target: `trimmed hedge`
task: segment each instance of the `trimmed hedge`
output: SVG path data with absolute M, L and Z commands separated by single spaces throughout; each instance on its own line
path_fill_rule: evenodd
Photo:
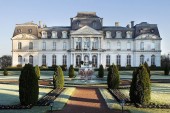
M 25 65 L 22 70 L 19 78 L 19 97 L 21 105 L 35 105 L 37 103 L 38 99 L 39 91 L 38 80 L 36 75 L 35 70 L 31 64 L 25 64 Z

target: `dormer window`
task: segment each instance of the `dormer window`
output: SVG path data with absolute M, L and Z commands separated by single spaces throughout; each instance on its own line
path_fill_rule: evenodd
M 92 24 L 93 28 L 96 28 L 97 24 L 95 20 Z
M 116 34 L 116 38 L 122 38 L 122 32 L 121 31 L 117 31 Z
M 81 21 L 78 21 L 77 20 L 76 24 L 79 28 L 80 22 Z
M 106 33 L 106 38 L 111 38 L 111 33 L 112 32 L 108 31 Z
M 126 34 L 126 38 L 132 38 L 132 32 L 131 31 L 127 31 Z
M 58 38 L 57 33 L 56 31 L 52 31 L 52 37 L 50 38 Z
M 20 33 L 22 32 L 21 29 L 17 29 L 17 32 Z
M 42 38 L 47 38 L 47 32 L 46 31 L 42 31 Z
M 32 29 L 28 29 L 28 33 L 32 33 Z
M 62 38 L 67 38 L 67 31 L 62 31 Z

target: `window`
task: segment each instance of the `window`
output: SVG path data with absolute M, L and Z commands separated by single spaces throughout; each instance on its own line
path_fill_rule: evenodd
M 32 33 L 32 29 L 28 29 L 28 33 Z
M 42 38 L 47 38 L 47 32 L 46 31 L 42 31 Z
M 144 55 L 141 55 L 140 58 L 140 64 L 144 64 Z
M 33 49 L 33 42 L 29 42 L 29 49 Z
M 90 56 L 86 55 L 84 57 L 84 65 L 87 66 L 88 66 L 89 61 L 89 57 Z
M 20 54 L 18 57 L 18 64 L 21 64 L 22 66 L 22 56 Z
M 81 49 L 81 40 L 79 38 L 76 43 L 76 49 Z
M 32 64 L 33 66 L 33 56 L 31 54 L 29 57 L 29 64 Z
M 117 57 L 116 61 L 117 65 L 121 65 L 121 57 L 122 56 L 118 55 L 117 55 L 116 59 Z
M 67 31 L 62 31 L 62 38 L 67 38 Z
M 117 50 L 121 50 L 121 43 L 119 42 L 117 42 Z
M 63 42 L 63 49 L 66 50 L 66 42 Z
M 141 42 L 140 45 L 140 50 L 144 50 L 144 42 Z
M 23 31 L 21 29 L 17 29 L 17 32 L 20 33 Z
M 131 31 L 127 31 L 126 34 L 126 38 L 132 38 L 132 32 Z
M 109 51 L 110 47 L 110 42 L 107 42 L 107 48 Z
M 127 55 L 127 65 L 131 65 L 131 55 Z
M 56 65 L 56 55 L 52 55 L 52 65 Z
M 151 50 L 155 50 L 155 43 L 153 41 L 151 44 Z
M 56 42 L 53 42 L 53 50 L 56 50 Z
M 42 55 L 42 65 L 46 65 L 46 55 Z
M 106 58 L 106 65 L 109 66 L 110 64 L 110 55 L 107 55 Z
M 50 38 L 58 38 L 57 33 L 56 31 L 52 31 L 52 37 Z
M 97 24 L 95 20 L 92 24 L 93 28 L 96 28 L 97 26 Z
M 42 50 L 46 50 L 46 42 L 43 42 L 42 45 Z
M 80 66 L 81 57 L 82 56 L 78 55 L 76 57 L 76 66 Z
M 122 38 L 122 32 L 121 31 L 117 31 L 116 34 L 116 38 Z
M 97 57 L 98 56 L 94 55 L 92 57 L 92 63 L 95 68 L 97 65 Z
M 106 34 L 106 38 L 113 38 L 111 36 L 111 32 L 109 31 L 107 31 Z
M 92 49 L 97 49 L 98 47 L 98 43 L 97 45 L 98 40 L 97 39 L 93 39 L 95 40 L 92 42 Z
M 18 42 L 18 49 L 22 49 L 22 43 L 20 42 Z
M 151 65 L 155 65 L 155 55 L 152 55 L 151 58 Z
M 84 49 L 88 49 L 90 45 L 89 42 L 89 38 L 85 38 L 87 39 L 84 41 Z
M 63 55 L 63 65 L 67 65 L 67 56 L 65 55 Z
M 78 28 L 80 24 L 80 21 L 77 21 L 76 24 Z
M 127 50 L 131 50 L 131 43 L 129 41 L 127 44 Z

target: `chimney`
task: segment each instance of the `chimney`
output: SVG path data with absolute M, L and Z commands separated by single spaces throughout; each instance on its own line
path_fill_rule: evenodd
M 131 28 L 134 27 L 134 21 L 131 21 Z
M 42 25 L 42 21 L 39 21 L 39 27 L 42 28 L 43 26 Z
M 126 27 L 129 28 L 130 28 L 130 25 L 128 23 Z
M 119 22 L 115 22 L 115 26 L 119 26 Z

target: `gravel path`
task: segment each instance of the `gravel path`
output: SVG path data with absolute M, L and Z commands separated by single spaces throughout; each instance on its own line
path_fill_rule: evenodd
M 115 110 L 110 110 L 107 106 L 103 98 L 98 89 L 99 88 L 89 88 L 77 87 L 75 91 L 71 97 L 70 98 L 67 104 L 64 108 L 63 110 L 59 111 L 53 111 L 53 113 L 121 113 L 121 111 Z M 123 112 L 126 113 L 128 112 Z

